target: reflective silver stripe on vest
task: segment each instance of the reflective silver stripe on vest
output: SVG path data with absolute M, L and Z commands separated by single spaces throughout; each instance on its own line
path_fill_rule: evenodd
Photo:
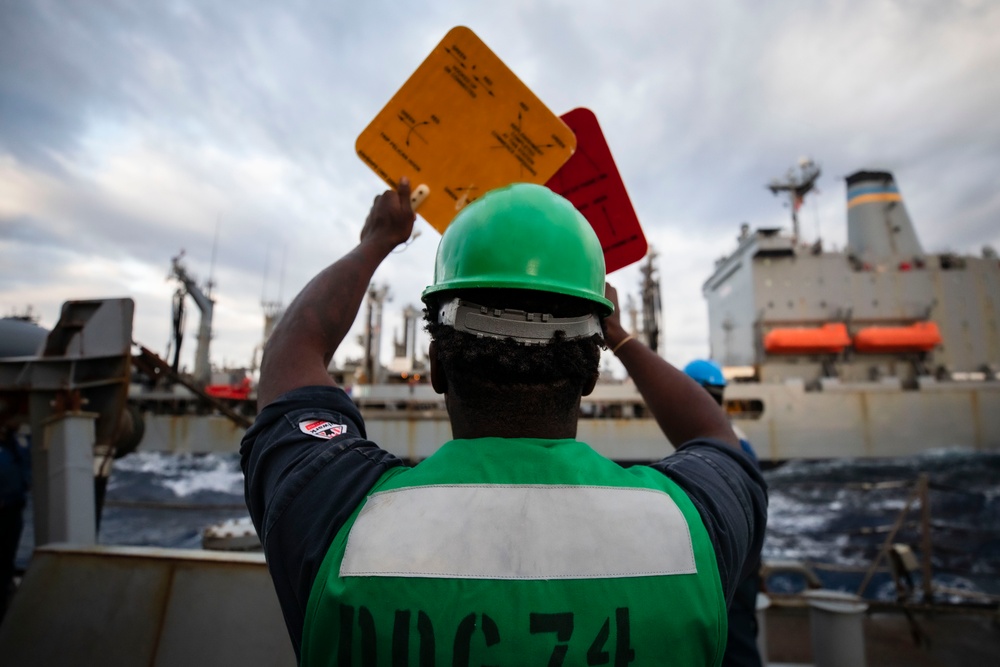
M 650 576 L 696 573 L 690 530 L 681 511 L 667 493 L 649 489 L 587 486 L 439 485 L 406 488 L 371 494 L 350 532 L 340 571 L 341 576 L 392 576 L 437 578 L 538 579 L 575 579 Z

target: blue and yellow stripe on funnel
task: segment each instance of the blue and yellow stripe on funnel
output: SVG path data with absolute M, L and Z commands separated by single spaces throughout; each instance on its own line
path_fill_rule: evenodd
M 853 188 L 848 190 L 848 208 L 858 205 L 870 203 L 887 202 L 898 202 L 903 200 L 895 185 L 890 183 L 883 185 L 866 185 Z

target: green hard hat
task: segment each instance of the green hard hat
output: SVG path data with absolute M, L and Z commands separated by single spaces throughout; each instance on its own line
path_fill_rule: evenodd
M 444 232 L 437 251 L 433 284 L 427 287 L 422 294 L 423 301 L 449 291 L 488 288 L 509 288 L 542 291 L 577 297 L 597 304 L 602 315 L 613 313 L 613 304 L 604 297 L 605 267 L 603 251 L 597 236 L 587 221 L 568 200 L 543 185 L 516 183 L 489 192 L 463 209 Z

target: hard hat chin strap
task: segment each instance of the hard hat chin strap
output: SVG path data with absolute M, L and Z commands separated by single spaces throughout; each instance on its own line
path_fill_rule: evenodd
M 543 345 L 551 342 L 557 331 L 563 332 L 563 337 L 570 340 L 588 338 L 594 335 L 603 335 L 598 315 L 594 314 L 575 317 L 561 318 L 544 313 L 532 313 L 515 309 L 490 308 L 456 298 L 443 304 L 438 313 L 438 323 L 478 336 L 504 339 L 511 338 L 524 345 Z

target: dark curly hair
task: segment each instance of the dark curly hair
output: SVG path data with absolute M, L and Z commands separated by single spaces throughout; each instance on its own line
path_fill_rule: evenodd
M 498 418 L 544 417 L 577 410 L 582 390 L 598 377 L 602 337 L 597 335 L 584 339 L 566 340 L 559 331 L 548 345 L 524 345 L 511 338 L 503 339 L 476 336 L 438 323 L 436 304 L 429 304 L 424 312 L 427 330 L 435 344 L 438 363 L 448 378 L 449 392 L 455 392 L 467 406 L 496 412 Z M 450 293 L 447 298 L 457 297 L 491 308 L 504 308 L 551 314 L 557 317 L 573 317 L 593 312 L 594 307 L 584 300 L 525 290 L 481 289 L 458 294 Z

